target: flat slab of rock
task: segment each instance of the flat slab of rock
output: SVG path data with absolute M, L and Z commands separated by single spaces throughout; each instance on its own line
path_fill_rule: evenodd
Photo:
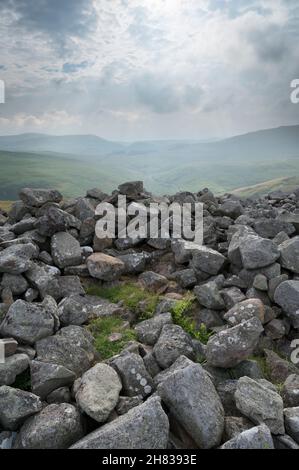
M 101 253 L 95 253 L 88 257 L 86 262 L 88 270 L 89 270 L 90 276 L 104 281 L 112 281 L 118 279 L 123 273 L 125 269 L 125 265 L 124 262 L 117 258 Z
M 288 240 L 287 240 L 278 246 L 281 255 L 280 262 L 281 266 L 286 269 L 294 273 L 299 274 L 299 236 L 297 236 Z
M 28 418 L 42 409 L 42 403 L 39 397 L 31 393 L 7 386 L 0 386 L 0 425 L 6 430 L 14 431 Z
M 258 343 L 259 338 L 263 330 L 263 326 L 258 318 L 255 317 L 236 326 L 220 332 L 212 336 L 207 343 L 206 356 L 208 364 L 214 367 L 227 368 L 235 367 L 241 362 L 251 356 Z
M 143 404 L 133 408 L 124 415 L 105 425 L 88 435 L 71 447 L 73 449 L 166 449 L 167 447 L 169 432 L 169 424 L 167 416 L 161 406 L 160 397 L 155 397 L 148 400 Z
M 254 423 L 259 424 L 265 423 L 273 434 L 284 434 L 285 430 L 284 426 L 283 407 L 283 401 L 279 394 L 261 382 L 253 380 L 248 377 L 243 377 L 238 380 L 237 389 L 235 393 L 236 405 L 242 414 L 246 416 Z
M 51 335 L 55 332 L 58 325 L 57 305 L 54 299 L 48 296 L 47 296 L 42 303 L 30 303 L 22 300 L 18 300 L 11 305 L 1 325 L 0 330 L 2 335 L 8 337 L 12 337 L 19 341 L 19 342 L 32 345 L 37 341 Z
M 116 406 L 118 402 L 119 396 L 122 386 L 120 379 L 114 369 L 106 364 L 99 363 L 83 374 L 76 384 L 76 400 L 80 408 L 88 415 L 96 421 L 100 423 L 104 423 Z
M 262 424 L 262 425 L 246 430 L 241 433 L 221 446 L 221 449 L 258 449 L 263 450 L 270 449 L 274 449 L 274 445 L 271 433 L 269 429 L 266 425 Z
M 41 412 L 27 420 L 20 430 L 13 448 L 16 449 L 64 449 L 68 448 L 75 442 L 83 436 L 83 428 L 80 414 L 77 408 L 70 404 L 64 403 L 60 404 L 52 404 L 44 408 Z
M 181 369 L 177 369 L 160 383 L 157 390 L 163 401 L 175 417 L 194 440 L 199 448 L 205 449 L 214 447 L 220 444 L 224 426 L 224 411 L 220 399 L 212 382 L 207 372 L 198 364 L 191 364 Z

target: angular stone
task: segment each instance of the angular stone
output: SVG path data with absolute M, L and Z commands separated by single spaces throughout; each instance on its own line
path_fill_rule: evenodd
M 290 239 L 284 242 L 280 245 L 278 247 L 281 256 L 280 261 L 281 266 L 284 268 L 297 274 L 299 273 L 299 236 Z
M 23 188 L 19 194 L 20 198 L 26 206 L 40 207 L 45 204 L 49 202 L 59 203 L 63 199 L 62 195 L 56 190 L 52 189 L 41 189 Z
M 246 300 L 237 304 L 232 308 L 224 315 L 224 319 L 232 326 L 242 323 L 245 319 L 245 321 L 255 317 L 259 319 L 263 325 L 265 318 L 265 308 L 261 300 L 257 299 L 249 299 L 251 300 Z
M 131 182 L 127 182 L 120 185 L 118 187 L 119 192 L 124 195 L 131 196 L 137 196 L 141 194 L 144 190 L 142 181 L 133 181 Z
M 54 263 L 60 268 L 64 268 L 68 266 L 72 266 L 81 264 L 82 260 L 81 248 L 79 243 L 73 236 L 66 232 L 58 232 L 52 236 L 51 243 L 51 253 Z
M 4 288 L 8 287 L 10 288 L 13 295 L 21 295 L 26 291 L 28 287 L 28 283 L 24 277 L 20 274 L 20 275 L 4 273 L 2 279 L 1 283 L 1 287 Z
M 25 244 L 19 244 L 13 245 L 7 248 L 0 252 L 0 273 L 20 274 L 26 271 L 30 268 L 31 262 L 30 260 L 38 256 L 38 248 L 31 243 Z
M 168 281 L 166 277 L 151 271 L 145 271 L 140 275 L 138 279 L 139 281 L 145 288 L 155 292 L 162 293 L 167 289 L 168 285 Z
M 161 368 L 165 369 L 171 366 L 176 360 L 179 356 L 184 355 L 191 359 L 195 359 L 195 353 L 192 341 L 190 337 L 180 326 L 176 325 L 165 325 L 162 329 L 161 333 L 157 342 L 154 347 L 153 352 L 158 363 Z
M 137 334 L 137 339 L 142 343 L 152 346 L 157 342 L 161 332 L 164 325 L 168 324 L 172 324 L 172 318 L 171 313 L 165 313 L 163 314 L 157 315 L 150 319 L 139 323 L 136 325 L 135 330 Z
M 54 334 L 58 326 L 57 305 L 54 299 L 49 296 L 47 296 L 42 303 L 29 303 L 22 300 L 18 300 L 11 306 L 2 323 L 0 329 L 2 335 L 6 337 L 12 337 L 19 341 L 19 342 L 32 345 L 37 341 L 50 335 Z
M 123 273 L 125 269 L 125 264 L 120 259 L 101 253 L 95 253 L 88 257 L 87 262 L 87 267 L 91 276 L 98 279 L 108 282 L 118 279 Z
M 120 397 L 116 407 L 116 411 L 118 415 L 123 415 L 125 414 L 131 409 L 142 404 L 142 398 L 138 396 L 130 397 L 126 397 L 122 396 Z
M 268 238 L 272 239 L 280 233 L 284 231 L 287 235 L 291 235 L 296 231 L 293 225 L 287 222 L 282 221 L 278 219 L 266 218 L 256 219 L 253 225 L 254 229 L 258 235 L 264 238 Z
M 86 372 L 83 375 L 76 386 L 76 400 L 81 410 L 99 423 L 104 423 L 116 406 L 122 386 L 120 379 L 114 369 L 108 365 L 99 363 L 94 366 Z
M 67 449 L 74 443 L 84 435 L 80 414 L 76 407 L 70 404 L 65 403 L 61 404 L 52 404 L 46 407 L 38 414 L 28 419 L 22 427 L 14 445 L 14 449 Z
M 292 281 L 287 281 L 283 282 L 279 285 L 275 291 L 274 295 L 274 299 L 276 303 L 280 306 L 289 318 L 294 328 L 299 328 L 299 281 L 294 280 Z
M 71 385 L 74 381 L 76 377 L 74 373 L 61 365 L 42 362 L 33 360 L 30 364 L 32 392 L 39 396 L 43 399 L 50 393 L 54 390 L 62 386 Z
M 205 246 L 201 246 L 192 251 L 192 257 L 191 264 L 193 268 L 201 271 L 211 275 L 216 275 L 220 272 L 226 261 L 226 258 L 220 253 L 212 249 Z
M 224 301 L 220 293 L 219 287 L 215 281 L 211 281 L 194 288 L 194 293 L 197 298 L 199 303 L 204 307 L 216 310 L 220 310 L 224 309 L 225 305 Z
M 176 371 L 161 382 L 158 388 L 158 393 L 171 412 L 195 441 L 199 448 L 211 448 L 219 445 L 222 436 L 224 425 L 224 411 L 219 397 L 212 382 L 207 373 L 199 364 L 192 364 L 184 368 Z
M 243 241 L 240 247 L 240 251 L 242 262 L 243 267 L 246 269 L 256 269 L 268 266 L 272 264 L 279 258 L 280 254 L 276 245 L 270 240 L 266 239 L 256 236 L 252 235 L 248 235 Z
M 29 359 L 27 355 L 23 354 L 15 354 L 6 358 L 4 363 L 0 363 L 0 386 L 5 385 L 12 385 L 15 381 L 17 376 L 26 370 L 29 366 Z
M 284 403 L 285 407 L 299 407 L 299 368 L 298 370 L 298 374 L 293 374 L 289 375 L 284 383 L 282 391 L 282 396 Z
M 167 416 L 161 407 L 160 398 L 156 397 L 147 400 L 144 404 L 137 406 L 130 410 L 124 415 L 105 425 L 88 435 L 70 448 L 76 449 L 166 449 L 169 435 L 169 424 Z
M 293 438 L 298 445 L 299 443 L 299 407 L 295 407 L 293 408 L 286 408 L 284 411 L 285 425 L 287 434 Z
M 266 364 L 270 377 L 272 381 L 278 383 L 282 383 L 292 374 L 299 373 L 299 369 L 293 364 L 290 361 L 283 359 L 277 354 L 273 351 L 265 349 L 264 352 L 266 360 Z
M 257 449 L 264 450 L 269 449 L 274 449 L 274 445 L 270 430 L 266 425 L 262 424 L 261 425 L 244 431 L 237 436 L 227 442 L 221 446 L 221 449 Z
M 81 221 L 69 213 L 62 210 L 57 207 L 51 205 L 46 208 L 42 216 L 38 218 L 38 219 L 35 225 L 37 230 L 39 234 L 49 237 L 53 236 L 56 232 L 63 232 L 69 229 L 75 228 L 79 230 L 81 226 Z
M 279 394 L 260 382 L 252 380 L 248 377 L 243 377 L 239 379 L 235 395 L 236 405 L 242 414 L 246 416 L 253 422 L 257 424 L 267 424 L 272 434 L 284 434 L 283 403 L 282 399 Z
M 136 395 L 140 396 L 144 398 L 153 393 L 154 389 L 154 383 L 151 377 L 145 367 L 144 363 L 142 359 L 139 355 L 132 353 L 126 353 L 119 356 L 113 360 L 112 365 L 118 373 L 121 378 L 124 393 L 131 397 Z
M 234 367 L 244 360 L 251 356 L 258 343 L 259 337 L 263 330 L 260 320 L 255 317 L 236 326 L 218 333 L 210 338 L 207 344 L 206 353 L 208 364 L 214 367 L 227 368 Z
M 8 386 L 0 386 L 0 425 L 6 430 L 14 431 L 28 418 L 42 409 L 42 403 L 39 397 L 31 393 L 13 388 Z

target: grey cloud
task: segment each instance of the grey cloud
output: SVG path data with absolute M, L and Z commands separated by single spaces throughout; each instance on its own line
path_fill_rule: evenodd
M 66 42 L 68 36 L 83 36 L 89 33 L 96 25 L 97 20 L 95 11 L 91 0 L 53 0 L 49 1 L 41 0 L 1 0 L 0 7 L 0 12 L 6 9 L 15 11 L 19 16 L 17 24 L 30 30 L 38 31 L 46 34 L 50 36 L 52 40 L 57 41 L 62 45 Z
M 282 29 L 275 25 L 270 25 L 266 28 L 262 29 L 254 29 L 247 34 L 247 38 L 249 42 L 253 47 L 259 59 L 266 62 L 272 62 L 276 63 L 280 62 L 288 55 L 291 50 L 292 46 L 292 41 L 288 41 L 288 36 L 285 30 Z

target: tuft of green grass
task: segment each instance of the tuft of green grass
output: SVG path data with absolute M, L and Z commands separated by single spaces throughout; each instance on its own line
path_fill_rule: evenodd
M 119 285 L 111 287 L 105 287 L 94 285 L 89 286 L 86 290 L 88 295 L 95 295 L 106 299 L 113 303 L 123 302 L 123 305 L 134 313 L 137 317 L 139 321 L 151 318 L 154 314 L 160 298 L 159 295 L 152 293 L 133 283 L 124 283 Z M 140 302 L 144 303 L 142 309 L 140 309 Z
M 199 340 L 202 343 L 206 345 L 213 332 L 209 331 L 204 324 L 201 324 L 199 328 L 196 325 L 194 320 L 188 314 L 192 308 L 192 307 L 196 298 L 192 295 L 188 294 L 185 298 L 177 302 L 171 311 L 174 323 L 182 327 L 189 335 L 195 339 Z
M 15 381 L 12 387 L 25 391 L 31 391 L 31 379 L 30 372 L 29 368 L 17 376 Z
M 102 361 L 120 353 L 130 341 L 134 341 L 136 338 L 135 332 L 130 328 L 123 328 L 124 321 L 119 317 L 103 317 L 91 321 L 87 328 L 91 333 L 95 340 L 94 344 L 96 349 L 100 355 Z M 109 341 L 109 336 L 113 333 L 121 333 L 122 337 L 118 340 L 113 342 Z

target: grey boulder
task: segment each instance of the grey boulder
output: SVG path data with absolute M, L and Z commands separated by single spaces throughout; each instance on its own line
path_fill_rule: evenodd
M 284 426 L 283 407 L 283 401 L 279 394 L 266 385 L 263 381 L 256 381 L 248 377 L 243 377 L 238 380 L 237 389 L 235 393 L 236 405 L 240 412 L 247 417 L 253 422 L 257 424 L 265 423 L 273 434 L 284 434 L 285 430 Z
M 280 306 L 289 318 L 294 328 L 299 328 L 299 281 L 294 280 L 290 281 L 285 281 L 280 284 L 275 291 L 274 295 L 274 299 L 276 303 Z
M 46 407 L 38 414 L 27 420 L 20 430 L 13 448 L 16 449 L 64 449 L 68 448 L 75 442 L 83 436 L 83 428 L 80 414 L 76 407 L 70 404 L 64 403 L 60 404 L 52 404 Z
M 0 363 L 0 386 L 5 385 L 12 385 L 15 381 L 17 376 L 26 370 L 29 366 L 29 357 L 25 354 L 15 354 L 6 358 L 4 363 Z
M 38 361 L 34 360 L 30 362 L 31 381 L 31 385 L 33 393 L 39 396 L 43 399 L 54 390 L 67 385 L 71 385 L 74 381 L 76 377 L 75 373 L 63 366 L 58 364 L 52 364 Z
M 104 423 L 116 406 L 119 398 L 119 394 L 122 388 L 121 382 L 117 374 L 113 368 L 106 364 L 98 363 L 86 372 L 83 375 L 76 385 L 76 392 L 75 396 L 78 404 L 82 411 L 83 411 L 97 422 Z
M 81 264 L 82 260 L 82 256 L 81 249 L 79 242 L 70 234 L 66 232 L 58 232 L 52 236 L 51 243 L 51 254 L 55 264 L 60 268 L 64 268 L 69 266 L 73 266 Z
M 24 244 L 16 244 L 9 247 L 0 252 L 0 273 L 20 274 L 26 271 L 30 268 L 31 263 L 30 259 L 38 257 L 38 251 L 39 251 L 37 247 L 31 243 Z
M 71 447 L 73 449 L 166 449 L 167 447 L 169 432 L 169 424 L 167 416 L 161 406 L 160 397 L 155 397 L 148 400 L 143 404 L 133 408 L 124 415 L 105 425 L 88 435 Z
M 221 439 L 224 427 L 224 411 L 220 399 L 212 382 L 208 374 L 201 366 L 190 361 L 190 365 L 181 369 L 177 369 L 160 383 L 157 390 L 163 401 L 171 412 L 197 444 L 199 448 L 205 449 L 214 447 L 220 444 Z
M 163 370 L 171 366 L 176 360 L 179 356 L 184 355 L 191 359 L 195 359 L 195 353 L 192 341 L 190 337 L 180 326 L 176 325 L 164 325 L 158 340 L 154 347 L 153 352 L 156 359 L 159 365 Z
M 258 343 L 259 338 L 263 330 L 263 326 L 258 318 L 255 317 L 234 327 L 221 331 L 210 338 L 207 344 L 206 353 L 208 364 L 214 367 L 225 368 L 231 368 L 236 366 L 241 362 L 249 357 L 253 352 Z
M 49 202 L 59 203 L 62 199 L 62 195 L 57 190 L 51 189 L 41 189 L 23 188 L 19 194 L 20 198 L 26 206 L 40 207 L 45 204 Z
M 259 426 L 253 427 L 250 429 L 244 431 L 221 446 L 221 449 L 257 449 L 259 450 L 274 449 L 274 445 L 270 430 L 264 423 Z
M 7 386 L 0 386 L 0 425 L 6 430 L 14 431 L 28 418 L 42 409 L 42 403 L 39 397 L 31 393 Z

